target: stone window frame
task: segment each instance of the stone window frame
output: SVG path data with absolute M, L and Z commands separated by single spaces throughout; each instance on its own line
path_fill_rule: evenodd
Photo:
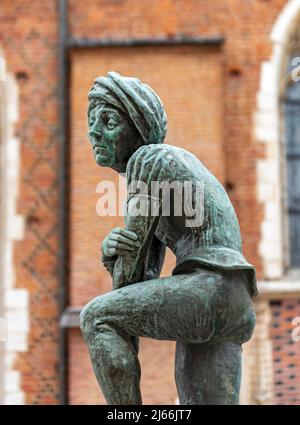
M 6 334 L 5 341 L 1 342 L 0 389 L 0 404 L 25 404 L 25 395 L 21 387 L 21 381 L 20 372 L 13 368 L 16 354 L 27 350 L 27 336 L 29 329 L 28 294 L 27 289 L 15 289 L 15 267 L 13 253 L 15 241 L 23 239 L 24 235 L 24 218 L 17 213 L 17 200 L 19 189 L 20 155 L 20 141 L 15 136 L 15 125 L 19 116 L 18 106 L 19 102 L 18 87 L 14 77 L 7 70 L 7 65 L 6 70 L 1 76 L 0 89 L 0 117 L 1 121 L 0 130 L 0 238 L 1 263 L 0 272 L 1 314 L 5 320 Z M 0 47 L 0 57 L 6 59 Z
M 260 86 L 257 96 L 257 106 L 254 116 L 254 137 L 257 142 L 265 145 L 266 151 L 266 157 L 257 161 L 257 198 L 264 208 L 264 216 L 261 226 L 261 238 L 259 246 L 259 253 L 263 262 L 265 280 L 272 282 L 280 281 L 286 284 L 294 284 L 293 279 L 289 279 L 286 273 L 288 261 L 287 255 L 288 251 L 287 216 L 285 196 L 285 162 L 283 153 L 285 148 L 284 131 L 284 122 L 281 109 L 281 98 L 286 86 L 286 68 L 292 36 L 300 19 L 300 0 L 290 0 L 282 10 L 272 30 L 270 40 L 273 46 L 273 51 L 270 60 L 262 63 L 261 68 Z
M 273 373 L 272 344 L 269 334 L 269 328 L 271 321 L 270 301 L 278 299 L 291 299 L 300 298 L 300 279 L 296 276 L 291 276 L 284 274 L 287 263 L 286 253 L 288 248 L 287 221 L 285 194 L 285 163 L 283 159 L 284 145 L 284 125 L 280 100 L 287 83 L 285 75 L 291 38 L 300 19 L 300 0 L 290 0 L 283 8 L 276 21 L 271 32 L 270 38 L 273 48 L 270 60 L 262 63 L 261 69 L 259 90 L 257 94 L 257 105 L 253 121 L 254 137 L 257 143 L 263 143 L 266 148 L 266 158 L 257 160 L 257 196 L 264 209 L 264 216 L 261 226 L 261 236 L 259 251 L 264 267 L 264 280 L 259 282 L 259 295 L 255 302 L 257 317 L 257 325 L 252 339 L 245 347 L 243 370 L 244 374 L 242 383 L 241 398 L 242 404 L 271 404 L 273 396 Z

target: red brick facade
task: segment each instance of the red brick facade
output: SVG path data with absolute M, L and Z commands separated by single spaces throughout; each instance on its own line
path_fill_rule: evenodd
M 273 347 L 274 377 L 274 404 L 287 404 L 300 405 L 300 392 L 299 388 L 300 376 L 300 355 L 299 342 L 293 341 L 291 335 L 295 327 L 292 324 L 293 319 L 299 315 L 300 307 L 300 300 L 274 300 L 272 303 L 272 318 L 270 334 L 272 339 Z
M 20 160 L 21 164 L 18 212 L 24 216 L 26 221 L 25 239 L 15 244 L 15 261 L 16 287 L 29 290 L 30 312 L 30 330 L 27 352 L 20 354 L 16 360 L 15 368 L 21 372 L 23 390 L 26 394 L 26 401 L 31 404 L 57 404 L 59 390 L 58 373 L 58 289 L 57 266 L 58 234 L 57 230 L 58 190 L 58 82 L 58 12 L 56 2 L 24 1 L 12 1 L 2 0 L 0 7 L 0 42 L 7 64 L 7 71 L 16 78 L 19 90 L 19 120 L 15 132 L 21 143 Z
M 94 165 L 86 135 L 87 93 L 95 77 L 112 69 L 128 75 L 138 76 L 156 89 L 165 104 L 169 120 L 168 142 L 191 150 L 212 170 L 226 187 L 237 211 L 241 227 L 246 258 L 256 266 L 259 278 L 263 278 L 263 269 L 258 247 L 261 236 L 262 207 L 257 200 L 256 161 L 265 155 L 264 146 L 256 141 L 253 135 L 253 122 L 262 61 L 269 59 L 272 52 L 269 33 L 287 0 L 209 0 L 92 0 L 85 2 L 69 0 L 70 36 L 86 38 L 130 39 L 183 36 L 224 36 L 225 42 L 220 46 L 128 47 L 122 48 L 73 49 L 70 53 L 70 105 L 71 111 L 70 164 L 70 302 L 71 306 L 80 307 L 92 297 L 110 289 L 110 278 L 99 262 L 100 242 L 110 229 L 123 223 L 119 217 L 97 217 L 95 209 L 97 199 L 96 186 L 101 179 L 116 181 L 117 176 L 109 170 L 101 170 Z M 58 153 L 59 143 L 58 34 L 59 30 L 58 1 L 2 0 L 0 8 L 0 43 L 7 61 L 8 71 L 18 80 L 20 117 L 16 133 L 21 142 L 21 176 L 18 209 L 26 220 L 25 239 L 15 245 L 15 262 L 17 287 L 28 289 L 30 298 L 30 329 L 28 351 L 18 356 L 15 366 L 22 374 L 21 385 L 29 404 L 53 404 L 58 402 L 59 388 L 58 368 L 59 364 L 58 269 Z M 173 373 L 173 344 L 143 340 L 142 345 L 144 403 L 175 403 L 176 395 Z M 69 398 L 71 404 L 102 402 L 79 330 L 71 330 L 68 335 L 69 357 Z M 168 274 L 174 260 L 170 254 L 164 272 Z M 277 389 L 276 401 L 288 402 L 290 398 L 279 397 Z M 287 361 L 283 350 L 279 349 L 283 362 Z M 298 358 L 300 348 L 295 346 Z

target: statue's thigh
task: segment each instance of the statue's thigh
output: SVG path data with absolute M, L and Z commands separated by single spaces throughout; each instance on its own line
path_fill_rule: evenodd
M 221 324 L 216 315 L 215 306 L 219 303 L 218 298 L 223 295 L 220 287 L 225 286 L 221 274 L 208 271 L 172 276 L 138 283 L 116 290 L 95 299 L 92 306 L 93 311 L 98 313 L 99 323 L 104 322 L 133 336 L 141 336 L 165 340 L 180 340 L 184 342 L 202 343 L 210 340 L 218 332 L 218 328 Z

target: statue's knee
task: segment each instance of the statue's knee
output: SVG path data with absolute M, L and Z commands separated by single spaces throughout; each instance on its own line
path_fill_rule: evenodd
M 94 331 L 100 323 L 105 322 L 106 311 L 104 297 L 101 296 L 94 299 L 84 306 L 81 312 L 79 317 L 80 327 L 83 335 L 86 340 Z
M 85 306 L 84 307 L 81 312 L 79 318 L 80 328 L 83 335 L 85 337 L 87 336 L 90 324 L 90 318 L 89 307 L 90 303 Z

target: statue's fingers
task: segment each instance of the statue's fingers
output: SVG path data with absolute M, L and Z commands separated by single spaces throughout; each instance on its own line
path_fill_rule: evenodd
M 127 244 L 134 247 L 135 245 L 136 247 L 136 242 L 131 239 L 127 238 L 124 236 L 120 234 L 112 233 L 111 236 L 110 240 L 112 241 L 116 241 L 120 243 Z
M 115 241 L 111 240 L 109 244 L 109 248 L 114 248 L 118 250 L 133 251 L 135 248 L 132 246 L 126 243 L 118 242 L 119 241 Z
M 122 228 L 115 228 L 112 233 L 120 234 L 121 235 L 131 240 L 136 241 L 138 239 L 138 235 L 134 232 L 130 230 Z

